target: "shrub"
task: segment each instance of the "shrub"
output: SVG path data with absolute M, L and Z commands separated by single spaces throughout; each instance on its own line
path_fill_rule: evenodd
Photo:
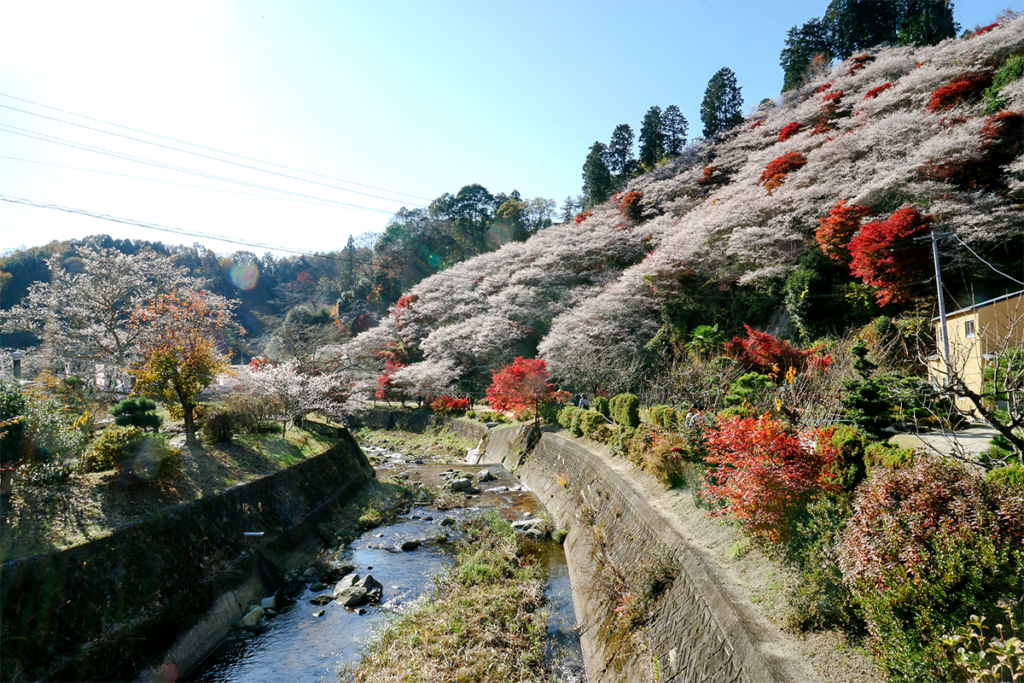
M 995 73 L 991 86 L 984 91 L 983 96 L 986 103 L 985 114 L 992 114 L 1003 108 L 1005 103 L 1001 96 L 1001 92 L 1005 86 L 1024 77 L 1024 54 L 1011 56 Z
M 819 431 L 800 434 L 765 414 L 758 418 L 739 417 L 719 420 L 718 428 L 707 433 L 709 452 L 707 462 L 717 467 L 711 474 L 716 483 L 704 486 L 705 493 L 721 502 L 718 513 L 734 516 L 754 539 L 766 542 L 776 542 L 788 537 L 790 520 L 815 493 L 836 490 L 831 469 L 836 459 L 835 448 L 830 444 L 831 433 Z
M 143 397 L 129 397 L 116 405 L 110 410 L 110 414 L 115 417 L 115 424 L 121 426 L 132 426 L 150 429 L 155 432 L 159 430 L 163 419 L 155 413 L 157 406 L 153 400 Z
M 876 468 L 884 468 L 897 469 L 909 466 L 917 459 L 917 452 L 912 448 L 903 448 L 876 441 L 868 445 L 865 452 L 865 464 L 869 474 Z
M 521 356 L 515 358 L 513 363 L 498 370 L 492 370 L 492 382 L 486 391 L 489 404 L 497 410 L 518 412 L 525 411 L 535 412 L 540 404 L 554 397 L 553 385 L 548 382 L 549 374 L 546 361 L 539 359 L 526 359 Z
M 465 418 L 473 419 L 477 417 L 477 415 L 476 411 L 472 410 L 468 410 L 465 414 Z
M 592 216 L 592 211 L 586 211 L 588 212 L 579 213 L 575 216 L 574 220 L 574 224 L 578 225 L 588 218 Z
M 819 370 L 823 370 L 831 364 L 832 360 L 830 354 L 820 355 L 820 345 L 806 350 L 796 349 L 786 341 L 744 325 L 747 332 L 747 338 L 735 337 L 724 345 L 723 352 L 746 369 L 770 376 L 777 382 L 781 382 L 790 368 L 794 369 L 796 373 Z
M 927 109 L 931 111 L 937 111 L 949 109 L 956 105 L 975 99 L 987 88 L 993 83 L 993 75 L 987 71 L 982 73 L 963 75 L 955 77 L 947 84 L 938 88 L 932 93 Z
M 560 410 L 557 417 L 558 423 L 562 428 L 567 430 L 578 436 L 583 434 L 579 431 L 580 415 L 583 411 L 576 406 L 568 405 Z
M 579 421 L 579 430 L 586 436 L 592 436 L 599 428 L 607 423 L 606 419 L 601 414 L 591 410 L 580 410 Z
M 220 403 L 208 407 L 202 429 L 205 440 L 209 443 L 223 443 L 230 442 L 235 434 L 239 430 L 241 421 L 238 415 L 224 404 Z
M 591 403 L 591 409 L 601 414 L 605 417 L 610 419 L 611 415 L 610 413 L 609 400 L 604 397 L 595 397 Z
M 876 98 L 883 92 L 888 89 L 892 87 L 893 84 L 891 82 L 887 82 L 882 85 L 872 89 L 868 91 L 865 95 L 864 100 L 872 99 Z
M 152 434 L 145 434 L 130 454 L 125 454 L 119 462 L 118 467 L 123 479 L 130 483 L 136 483 L 171 479 L 181 471 L 181 455 L 179 449 L 171 447 L 164 436 Z
M 276 420 L 279 410 L 278 403 L 270 397 L 242 391 L 236 391 L 225 398 L 224 403 L 228 410 L 236 415 L 238 429 L 243 432 L 253 434 L 261 434 L 280 431 L 280 426 Z
M 678 417 L 676 411 L 672 408 L 666 405 L 658 405 L 650 408 L 648 412 L 651 423 L 662 427 L 671 429 L 678 426 Z
M 1005 466 L 994 468 L 986 473 L 986 480 L 996 485 L 1004 487 L 1012 492 L 1016 492 L 1020 495 L 1024 495 L 1024 466 L 1017 462 L 1011 462 Z
M 0 379 L 0 466 L 21 460 L 26 428 L 27 401 L 18 384 L 14 382 Z
M 467 399 L 448 396 L 439 396 L 430 403 L 431 408 L 436 415 L 447 416 L 468 410 L 471 402 Z
M 797 122 L 791 122 L 781 129 L 778 136 L 778 142 L 783 142 L 787 140 L 800 132 L 804 127 L 803 125 Z
M 635 428 L 640 425 L 639 410 L 639 399 L 634 394 L 620 394 L 611 399 L 609 406 L 611 416 L 615 423 L 621 426 L 631 428 Z
M 619 206 L 619 210 L 621 215 L 635 221 L 639 221 L 641 218 L 642 208 L 641 203 L 644 196 L 642 192 L 629 191 L 624 194 Z
M 539 411 L 541 418 L 550 423 L 554 424 L 558 422 L 558 415 L 562 406 L 557 401 L 549 400 L 550 401 L 545 401 L 539 405 Z
M 770 184 L 777 187 L 788 174 L 797 170 L 807 163 L 806 157 L 802 154 L 798 152 L 789 152 L 774 159 L 766 166 L 760 178 L 759 183 L 767 186 Z
M 834 484 L 845 491 L 852 491 L 865 478 L 867 471 L 866 457 L 867 451 L 873 440 L 855 427 L 847 425 L 839 425 L 832 430 L 831 443 L 835 450 L 836 456 L 831 468 Z
M 821 251 L 832 260 L 848 266 L 850 260 L 849 245 L 852 238 L 860 230 L 860 220 L 871 214 L 870 208 L 857 204 L 847 205 L 846 200 L 840 200 L 833 205 L 827 217 L 818 218 L 819 224 L 814 235 Z
M 972 614 L 993 615 L 1000 597 L 1021 595 L 1024 590 L 1024 496 L 1011 496 L 962 466 L 921 457 L 905 469 L 880 469 L 858 489 L 854 502 L 854 512 L 839 545 L 839 560 L 846 582 L 861 605 L 878 654 L 877 660 L 890 681 L 904 682 L 951 679 L 948 662 L 939 639 L 966 623 Z
M 623 434 L 623 438 L 613 445 L 613 453 L 629 460 L 668 486 L 674 486 L 684 482 L 684 466 L 687 461 L 688 445 L 685 438 L 681 435 L 656 426 L 644 424 L 635 429 Z
M 144 431 L 137 427 L 125 426 L 113 426 L 100 431 L 93 439 L 81 460 L 82 469 L 86 472 L 94 472 L 115 469 L 126 455 L 132 453 L 144 436 Z

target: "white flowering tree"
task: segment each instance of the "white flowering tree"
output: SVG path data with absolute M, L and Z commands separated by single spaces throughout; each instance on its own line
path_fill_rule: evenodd
M 297 426 L 310 412 L 317 412 L 334 419 L 340 419 L 343 415 L 351 413 L 357 406 L 353 399 L 352 378 L 344 372 L 305 372 L 298 360 L 291 360 L 277 365 L 266 364 L 254 369 L 250 369 L 240 372 L 238 390 L 249 393 L 265 402 L 269 410 L 282 424 L 283 433 L 286 433 L 288 421 Z

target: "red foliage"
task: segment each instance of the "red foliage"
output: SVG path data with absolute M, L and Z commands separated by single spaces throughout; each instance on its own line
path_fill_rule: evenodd
M 822 101 L 825 103 L 830 103 L 837 104 L 841 100 L 845 93 L 842 90 L 826 93 L 823 97 Z
M 592 211 L 587 211 L 589 212 L 581 213 L 577 214 L 574 220 L 574 225 L 578 225 L 582 222 L 588 218 L 592 216 Z
M 765 122 L 765 119 L 759 119 L 749 126 L 747 130 L 749 131 L 753 131 L 754 130 L 760 126 Z
M 1024 153 L 1024 114 L 1016 112 L 1002 112 L 988 117 L 980 135 L 981 143 L 975 153 L 949 161 L 941 160 L 933 162 L 918 169 L 922 178 L 926 179 L 952 182 L 972 189 L 983 188 L 1000 188 L 1004 183 L 1001 167 Z
M 815 89 L 815 94 L 818 94 L 827 90 L 832 86 L 832 82 L 828 82 Z
M 402 397 L 395 389 L 392 378 L 393 374 L 406 366 L 402 362 L 391 360 L 387 360 L 385 366 L 385 370 L 377 379 L 377 389 L 374 396 L 379 400 L 385 400 L 390 401 L 394 399 Z
M 641 216 L 641 202 L 644 196 L 642 192 L 629 191 L 624 194 L 619 204 L 620 215 L 627 217 L 635 221 L 640 220 Z
M 868 66 L 871 62 L 875 61 L 875 57 L 867 54 L 862 54 L 851 58 L 853 64 L 847 72 L 847 76 L 851 76 Z
M 836 490 L 830 465 L 838 458 L 827 432 L 796 433 L 765 414 L 759 418 L 738 417 L 720 420 L 716 429 L 706 433 L 710 454 L 705 461 L 716 466 L 711 477 L 715 484 L 706 484 L 703 491 L 724 504 L 715 513 L 735 516 L 747 532 L 760 541 L 777 542 L 786 538 L 789 532 L 788 523 L 813 494 L 822 491 Z
M 860 220 L 871 214 L 870 208 L 857 204 L 847 205 L 845 200 L 840 200 L 831 208 L 828 216 L 819 218 L 819 226 L 816 231 L 815 236 L 821 251 L 832 260 L 847 265 L 850 261 L 849 246 L 850 241 L 860 228 Z
M 529 410 L 535 411 L 538 404 L 542 401 L 550 399 L 554 395 L 553 385 L 548 382 L 549 376 L 546 361 L 539 359 L 526 359 L 518 356 L 512 364 L 504 367 L 500 370 L 492 370 L 492 382 L 486 392 L 489 405 L 496 410 L 518 413 Z
M 958 104 L 977 98 L 992 82 L 992 74 L 987 72 L 963 75 L 954 78 L 946 85 L 940 87 L 933 91 L 927 109 L 931 111 L 935 111 L 948 109 Z
M 972 34 L 971 38 L 973 38 L 984 34 L 992 30 L 998 26 L 1002 22 L 998 21 L 988 25 L 980 28 Z
M 313 282 L 311 275 L 307 271 L 302 271 L 297 274 L 295 282 L 306 283 Z
M 876 98 L 883 92 L 888 89 L 892 87 L 893 84 L 891 82 L 887 82 L 882 85 L 872 89 L 867 92 L 864 98 L 864 100 L 872 99 Z
M 803 125 L 797 122 L 791 122 L 781 129 L 778 136 L 778 142 L 784 142 L 801 131 L 804 127 Z
M 931 260 L 928 255 L 929 247 L 921 242 L 915 242 L 914 238 L 925 234 L 929 231 L 933 216 L 923 216 L 916 209 L 905 207 L 894 212 L 888 219 L 865 224 L 850 242 L 851 272 L 866 283 L 878 287 L 876 298 L 880 305 L 908 302 L 931 271 Z
M 799 373 L 810 370 L 823 370 L 831 364 L 831 355 L 820 356 L 819 352 L 820 347 L 804 350 L 794 348 L 786 341 L 744 325 L 747 332 L 747 338 L 735 337 L 724 345 L 723 350 L 724 354 L 732 358 L 747 370 L 754 370 L 767 375 L 773 375 L 782 378 L 792 366 Z
M 256 371 L 263 367 L 272 367 L 273 363 L 270 359 L 264 356 L 265 357 L 253 357 L 248 364 L 248 366 L 252 371 Z
M 435 414 L 445 416 L 468 410 L 471 402 L 467 399 L 448 396 L 440 396 L 433 400 L 429 405 Z
M 698 182 L 699 185 L 706 185 L 714 182 L 714 176 L 718 169 L 718 167 L 711 165 L 703 168 L 703 173 Z
M 408 311 L 409 307 L 419 299 L 417 294 L 402 295 L 396 303 L 392 314 L 394 318 L 397 331 L 402 332 L 402 323 L 404 314 Z
M 763 184 L 773 180 L 781 181 L 780 176 L 784 177 L 791 172 L 797 170 L 808 162 L 802 153 L 796 152 L 789 152 L 774 159 L 766 166 L 760 178 L 759 183 Z

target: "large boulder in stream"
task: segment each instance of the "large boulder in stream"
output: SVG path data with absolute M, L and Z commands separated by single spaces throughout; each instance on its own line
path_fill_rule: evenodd
M 264 608 L 257 606 L 251 610 L 237 622 L 238 627 L 244 629 L 250 629 L 256 626 L 264 615 Z
M 355 573 L 351 573 L 340 580 L 333 589 L 335 596 L 337 596 L 345 590 L 357 584 L 360 580 L 360 576 Z
M 355 607 L 364 604 L 368 601 L 368 590 L 361 586 L 350 586 L 336 595 L 336 601 L 340 604 L 346 607 Z

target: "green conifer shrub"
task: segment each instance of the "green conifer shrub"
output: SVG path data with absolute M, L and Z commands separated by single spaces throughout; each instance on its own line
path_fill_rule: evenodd
M 640 403 L 638 397 L 632 394 L 624 393 L 616 396 L 611 400 L 609 405 L 611 416 L 615 423 L 623 427 L 634 429 L 640 425 L 639 410 Z

